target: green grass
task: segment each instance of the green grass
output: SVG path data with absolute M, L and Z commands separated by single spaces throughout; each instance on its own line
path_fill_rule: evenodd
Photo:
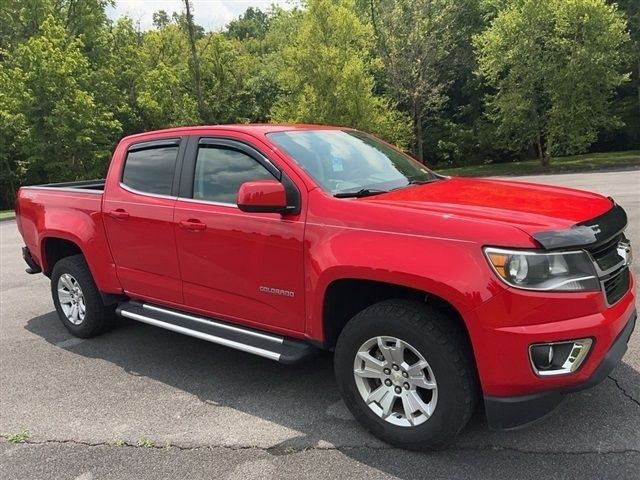
M 143 437 L 144 438 L 139 439 L 137 443 L 138 448 L 139 447 L 148 448 L 153 448 L 156 444 L 150 439 Z
M 15 214 L 14 210 L 3 210 L 5 211 L 0 211 L 0 220 L 11 218 L 12 218 L 16 215 Z
M 27 430 L 23 429 L 22 430 L 12 433 L 8 435 L 7 439 L 9 442 L 16 443 L 23 443 L 27 441 L 30 435 L 30 434 Z
M 598 153 L 552 158 L 550 167 L 543 168 L 538 160 L 531 160 L 515 162 L 489 164 L 440 169 L 436 167 L 435 170 L 439 173 L 452 176 L 500 176 L 574 172 L 585 172 L 630 167 L 640 167 L 640 151 L 630 151 Z

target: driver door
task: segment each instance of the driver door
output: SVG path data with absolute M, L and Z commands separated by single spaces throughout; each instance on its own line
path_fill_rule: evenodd
M 304 218 L 302 214 L 287 216 L 271 213 L 248 213 L 240 211 L 236 204 L 237 191 L 242 183 L 253 180 L 272 179 L 279 180 L 281 173 L 274 163 L 248 143 L 227 138 L 205 137 L 192 140 L 194 146 L 186 156 L 180 195 L 175 205 L 174 224 L 185 305 L 210 316 L 235 321 L 253 326 L 267 326 L 294 332 L 304 332 L 304 291 L 303 248 Z

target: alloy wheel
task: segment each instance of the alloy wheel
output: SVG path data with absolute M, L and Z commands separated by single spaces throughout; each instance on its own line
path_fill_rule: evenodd
M 71 274 L 65 273 L 59 277 L 57 285 L 58 299 L 65 316 L 73 325 L 80 325 L 84 320 L 86 313 L 86 307 L 84 295 L 78 282 Z
M 401 339 L 389 336 L 378 336 L 368 340 L 358 349 L 354 363 L 354 376 L 357 389 L 368 408 L 385 421 L 398 426 L 409 427 L 420 425 L 428 420 L 436 408 L 438 393 L 435 377 L 429 364 L 417 349 Z

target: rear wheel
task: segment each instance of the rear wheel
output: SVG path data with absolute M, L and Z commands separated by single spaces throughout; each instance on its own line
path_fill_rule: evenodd
M 336 345 L 335 364 L 337 382 L 346 404 L 358 421 L 379 438 L 398 447 L 421 450 L 441 448 L 453 439 L 467 423 L 476 405 L 477 392 L 473 362 L 467 340 L 450 318 L 439 311 L 419 302 L 403 300 L 390 300 L 373 305 L 356 315 L 344 328 Z
M 102 333 L 112 327 L 115 319 L 115 306 L 105 306 L 85 261 L 83 255 L 74 255 L 59 260 L 54 266 L 51 277 L 51 288 L 54 304 L 59 317 L 65 327 L 75 336 L 86 338 Z

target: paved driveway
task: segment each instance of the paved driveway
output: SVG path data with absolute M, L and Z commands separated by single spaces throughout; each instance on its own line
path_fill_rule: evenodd
M 640 471 L 640 335 L 637 331 L 622 364 L 597 388 L 569 396 L 549 419 L 527 429 L 500 433 L 489 431 L 481 414 L 476 415 L 455 446 L 444 452 L 420 454 L 392 449 L 361 430 L 340 401 L 333 379 L 330 354 L 302 366 L 286 366 L 142 324 L 123 322 L 119 328 L 96 339 L 82 340 L 71 337 L 56 318 L 51 301 L 47 279 L 25 274 L 19 252 L 21 243 L 13 221 L 0 223 L 1 248 L 0 393 L 0 433 L 7 435 L 25 428 L 31 433 L 27 444 L 15 444 L 0 439 L 0 478 L 96 479 L 101 478 L 370 478 L 543 478 L 547 477 L 637 478 Z M 523 179 L 596 190 L 613 196 L 628 212 L 632 223 L 628 233 L 640 252 L 640 171 L 530 177 Z

